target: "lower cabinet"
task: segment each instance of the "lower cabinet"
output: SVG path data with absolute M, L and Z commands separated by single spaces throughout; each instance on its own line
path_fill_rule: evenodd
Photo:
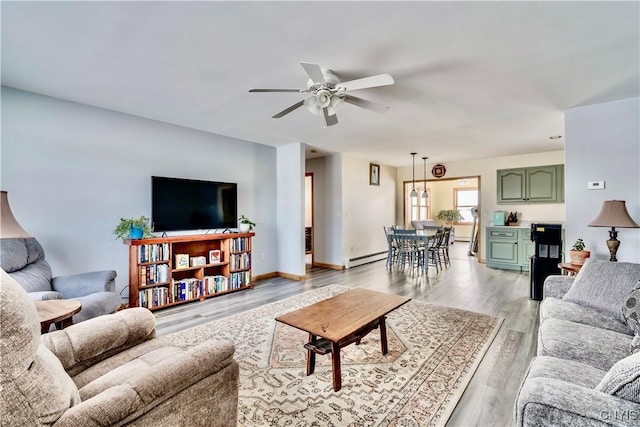
M 529 271 L 530 267 L 530 259 L 535 253 L 535 242 L 531 241 L 531 231 L 529 227 L 499 226 L 493 227 L 486 227 L 486 240 L 487 266 L 493 268 L 513 270 L 518 270 L 522 272 Z
M 529 228 L 519 227 L 499 226 L 501 227 L 486 227 L 487 235 L 487 267 L 523 271 L 528 271 L 530 267 L 530 258 L 535 252 L 535 244 L 530 239 L 531 233 Z

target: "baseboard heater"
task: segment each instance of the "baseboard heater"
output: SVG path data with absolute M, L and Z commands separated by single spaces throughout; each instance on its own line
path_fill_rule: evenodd
M 386 259 L 388 252 L 384 250 L 383 252 L 379 252 L 362 256 L 349 259 L 345 268 L 350 268 L 365 264 L 382 260 Z

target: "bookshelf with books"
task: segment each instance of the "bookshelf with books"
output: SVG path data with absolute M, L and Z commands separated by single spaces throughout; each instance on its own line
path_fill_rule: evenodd
M 124 241 L 129 247 L 129 307 L 144 307 L 154 310 L 225 294 L 253 287 L 251 279 L 251 240 L 255 233 L 212 234 L 162 237 Z

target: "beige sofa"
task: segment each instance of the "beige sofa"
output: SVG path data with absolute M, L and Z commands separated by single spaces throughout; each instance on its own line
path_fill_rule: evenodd
M 135 308 L 99 317 L 41 336 L 39 320 L 34 305 L 25 292 L 4 270 L 0 270 L 0 392 L 1 396 L 0 417 L 2 426 L 153 426 L 236 426 L 237 416 L 239 369 L 233 357 L 234 345 L 227 341 L 208 341 L 189 348 L 177 348 L 163 338 L 155 337 L 155 318 L 147 309 Z

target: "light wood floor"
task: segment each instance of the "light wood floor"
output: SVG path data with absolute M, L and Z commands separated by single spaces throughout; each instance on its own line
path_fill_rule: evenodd
M 399 270 L 387 271 L 384 260 L 343 271 L 328 270 L 309 267 L 306 280 L 298 281 L 276 278 L 259 281 L 253 289 L 167 309 L 156 312 L 158 334 L 165 335 L 241 312 L 330 284 L 365 288 L 402 295 L 432 303 L 500 316 L 505 319 L 503 325 L 458 404 L 447 425 L 452 426 L 513 426 L 513 407 L 520 382 L 536 350 L 539 303 L 529 299 L 529 282 L 528 273 L 491 269 L 477 262 L 476 258 L 467 256 L 468 243 L 456 242 L 452 247 L 452 267 L 438 273 L 430 267 L 428 275 L 412 275 Z

